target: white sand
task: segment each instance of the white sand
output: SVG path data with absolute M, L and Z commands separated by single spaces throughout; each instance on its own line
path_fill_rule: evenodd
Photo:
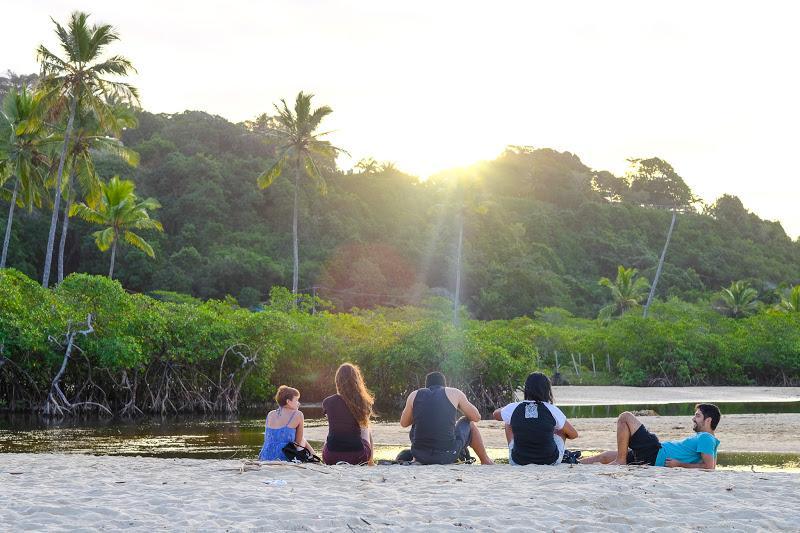
M 560 405 L 589 405 L 670 403 L 729 402 L 773 402 L 800 401 L 800 387 L 634 387 L 612 386 L 558 386 L 553 388 L 556 403 Z
M 375 529 L 399 531 L 471 529 L 513 531 L 551 530 L 584 531 L 715 531 L 796 530 L 800 524 L 800 475 L 783 473 L 761 474 L 725 471 L 707 472 L 676 469 L 585 465 L 552 467 L 464 466 L 411 467 L 312 467 L 308 469 L 274 464 L 241 473 L 239 461 L 105 457 L 63 455 L 0 454 L 0 526 L 4 531 L 97 529 L 240 530 L 365 531 Z M 266 485 L 269 480 L 285 480 L 283 487 Z

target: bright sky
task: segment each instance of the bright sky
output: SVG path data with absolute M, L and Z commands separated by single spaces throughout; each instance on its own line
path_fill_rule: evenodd
M 424 177 L 439 170 L 496 157 L 508 143 L 572 151 L 591 167 L 623 174 L 627 157 L 659 156 L 670 162 L 698 195 L 711 202 L 724 192 L 739 195 L 747 207 L 765 218 L 780 220 L 791 237 L 800 235 L 800 168 L 795 161 L 800 121 L 800 71 L 797 64 L 800 36 L 796 28 L 800 6 L 792 2 L 670 1 L 507 1 L 245 0 L 209 1 L 138 0 L 134 2 L 36 0 L 6 3 L 0 42 L 0 69 L 26 73 L 36 71 L 34 49 L 39 43 L 56 46 L 49 16 L 63 22 L 74 8 L 92 12 L 94 21 L 115 24 L 123 39 L 116 50 L 132 60 L 140 73 L 131 81 L 141 89 L 143 107 L 156 113 L 200 109 L 238 122 L 269 111 L 279 98 L 293 99 L 298 91 L 314 92 L 316 105 L 328 104 L 335 110 L 327 122 L 332 142 L 351 151 L 354 161 L 366 156 L 396 162 L 401 169 Z

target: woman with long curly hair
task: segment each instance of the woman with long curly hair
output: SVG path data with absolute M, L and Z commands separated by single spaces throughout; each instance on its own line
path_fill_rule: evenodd
M 344 363 L 336 370 L 335 381 L 337 393 L 323 400 L 323 410 L 328 419 L 329 431 L 323 450 L 323 461 L 327 464 L 347 463 L 352 464 L 372 464 L 373 447 L 372 436 L 369 426 L 374 398 L 366 387 L 358 366 L 350 363 Z

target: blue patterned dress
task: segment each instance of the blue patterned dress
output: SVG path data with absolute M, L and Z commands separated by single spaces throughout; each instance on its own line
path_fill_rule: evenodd
M 297 412 L 296 411 L 290 417 L 286 424 L 279 428 L 270 428 L 268 424 L 268 415 L 265 424 L 264 444 L 259 454 L 259 461 L 287 460 L 282 450 L 285 445 L 295 440 L 296 432 L 296 428 L 292 428 L 288 427 Z M 277 415 L 280 416 L 280 408 Z

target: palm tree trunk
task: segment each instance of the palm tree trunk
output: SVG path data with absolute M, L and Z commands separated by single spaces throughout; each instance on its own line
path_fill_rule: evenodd
M 459 214 L 459 232 L 457 248 L 456 269 L 456 278 L 454 296 L 453 323 L 458 326 L 459 318 L 459 306 L 460 294 L 461 272 L 462 251 L 464 226 L 463 215 Z
M 648 314 L 648 311 L 654 297 L 657 285 L 663 266 L 666 254 L 670 241 L 674 226 L 675 225 L 677 212 L 673 209 L 671 222 L 664 247 L 662 251 L 654 279 L 649 292 L 648 298 L 643 310 L 643 317 L 646 318 Z
M 292 293 L 296 295 L 298 293 L 299 283 L 299 254 L 298 231 L 298 204 L 299 182 L 300 169 L 298 160 L 296 167 L 294 190 L 293 224 L 293 268 Z
M 115 233 L 114 243 L 113 241 L 112 247 L 110 265 L 109 273 L 108 275 L 110 279 L 113 279 L 113 275 L 115 263 L 115 256 L 118 238 L 117 240 L 117 237 Z
M 44 266 L 42 283 L 43 287 L 48 287 L 50 274 L 57 222 L 58 218 L 61 196 L 61 188 L 64 165 L 69 144 L 69 139 L 72 131 L 77 105 L 77 99 L 74 94 L 71 100 L 70 111 L 58 167 L 53 212 L 51 219 L 51 224 L 48 237 L 48 241 Z
M 66 239 L 69 223 L 69 212 L 71 208 L 72 198 L 71 191 L 74 179 L 74 160 L 73 162 L 73 169 L 70 174 L 66 192 L 66 201 L 59 245 L 57 275 L 58 284 L 62 282 L 64 278 L 64 256 Z
M 7 257 L 8 247 L 9 247 L 13 217 L 16 201 L 19 182 L 18 178 L 14 177 L 14 187 L 10 204 L 8 217 L 2 251 L 2 256 L 0 259 L 0 269 L 5 268 Z

